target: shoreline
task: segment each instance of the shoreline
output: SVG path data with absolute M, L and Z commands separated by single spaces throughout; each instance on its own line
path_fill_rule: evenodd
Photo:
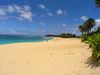
M 1 45 L 7 45 L 14 44 L 18 44 L 31 43 L 36 43 L 48 41 L 55 39 L 53 37 L 49 37 L 51 38 L 47 40 L 35 41 L 23 42 L 16 42 L 6 43 L 2 44 L 4 43 L 0 44 Z
M 69 39 L 80 39 L 78 38 L 65 38 L 55 37 L 49 37 L 53 39 L 48 40 L 39 41 L 33 42 L 35 41 L 31 42 L 20 42 L 10 43 L 4 44 L 0 44 L 0 46 L 5 45 L 11 45 L 16 44 L 14 45 L 19 44 L 32 44 L 39 43 L 48 42 L 57 41 Z

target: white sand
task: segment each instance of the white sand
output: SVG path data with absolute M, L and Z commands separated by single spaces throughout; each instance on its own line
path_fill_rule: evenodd
M 91 55 L 91 49 L 88 49 L 88 46 L 86 44 L 82 43 L 81 43 L 79 39 L 62 39 L 58 38 L 53 40 L 46 42 L 47 41 L 35 43 L 21 43 L 5 45 L 0 45 L 0 75 L 100 75 L 100 67 L 94 68 L 90 68 L 92 67 L 87 65 L 86 63 Z

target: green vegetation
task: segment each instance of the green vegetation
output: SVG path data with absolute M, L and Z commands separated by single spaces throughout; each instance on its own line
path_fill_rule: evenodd
M 88 20 L 83 23 L 83 25 L 81 25 L 80 24 L 79 29 L 83 36 L 84 33 L 85 34 L 90 34 L 91 33 L 91 29 L 95 26 L 95 20 L 93 18 L 89 18 Z
M 45 35 L 48 37 L 55 37 L 68 38 L 75 38 L 77 36 L 75 34 L 67 33 L 61 33 L 63 34 L 55 35 Z
M 92 59 L 91 57 L 93 63 L 94 62 L 95 62 L 95 64 L 100 64 L 100 27 L 98 27 L 95 31 L 91 31 L 91 29 L 95 26 L 95 22 L 94 19 L 90 18 L 88 20 L 83 23 L 83 25 L 79 26 L 79 29 L 82 34 L 81 36 L 81 40 L 89 44 L 89 45 L 92 49 L 92 57 L 91 55 Z M 93 65 L 94 65 L 94 64 L 93 64 Z
M 96 31 L 96 33 L 100 33 L 100 27 L 98 27 Z
M 96 27 L 98 28 L 94 31 L 93 31 L 89 34 L 82 34 L 81 37 L 82 42 L 83 41 L 87 41 L 88 37 L 89 37 L 95 34 L 100 34 L 100 27 Z
M 88 37 L 87 41 L 86 42 L 91 46 L 92 50 L 92 57 L 93 61 L 99 63 L 100 65 L 100 34 L 93 34 L 92 36 Z
M 91 34 L 95 34 L 93 33 L 97 34 L 100 34 L 100 27 L 96 27 L 98 28 Z
M 79 31 L 82 33 L 81 38 L 82 41 L 86 41 L 89 36 L 93 34 L 94 33 L 90 30 L 95 26 L 95 20 L 92 18 L 90 18 L 84 22 L 82 26 L 81 24 L 79 27 Z
M 87 40 L 89 36 L 85 34 L 84 33 L 81 37 L 81 41 L 83 42 Z
M 59 37 L 66 38 L 72 38 L 77 36 L 74 34 L 69 33 L 65 34 L 67 33 L 63 33 L 59 35 Z

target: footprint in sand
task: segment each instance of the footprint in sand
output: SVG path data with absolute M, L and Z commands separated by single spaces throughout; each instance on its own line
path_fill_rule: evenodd
M 53 53 L 50 53 L 50 55 L 53 55 Z
M 68 55 L 74 55 L 74 53 L 68 53 Z

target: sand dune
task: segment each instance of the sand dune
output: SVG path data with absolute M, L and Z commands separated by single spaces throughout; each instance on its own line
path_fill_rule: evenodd
M 47 42 L 46 41 L 42 42 L 32 43 L 21 43 L 5 45 L 0 45 L 0 75 L 100 75 L 100 67 L 94 68 L 90 68 L 92 67 L 87 65 L 90 65 L 86 63 L 91 55 L 91 49 L 88 49 L 88 46 L 86 44 L 82 43 L 81 43 L 80 39 L 73 39 L 75 38 L 69 39 L 65 39 L 58 38 L 51 40 Z

